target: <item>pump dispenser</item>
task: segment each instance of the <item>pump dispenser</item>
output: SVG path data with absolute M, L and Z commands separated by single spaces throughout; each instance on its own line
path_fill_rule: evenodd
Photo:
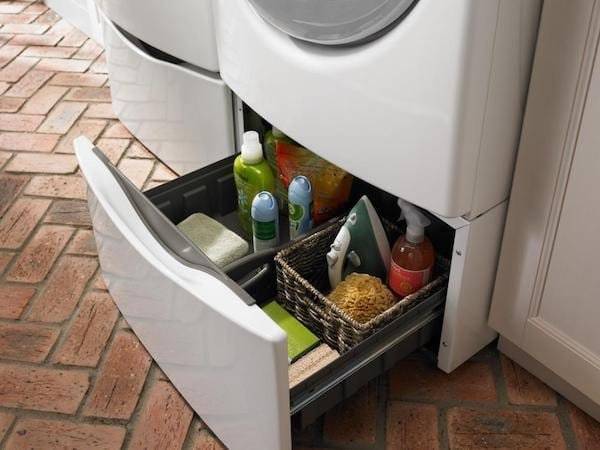
M 406 234 L 399 237 L 392 250 L 388 282 L 390 288 L 398 297 L 404 297 L 417 291 L 430 281 L 435 263 L 435 252 L 432 244 L 425 234 L 425 229 L 431 222 L 416 206 L 399 198 L 398 204 L 407 223 Z
M 255 131 L 248 131 L 243 134 L 243 142 L 241 148 L 241 158 L 245 164 L 254 164 L 258 163 L 263 160 L 263 152 L 258 133 Z

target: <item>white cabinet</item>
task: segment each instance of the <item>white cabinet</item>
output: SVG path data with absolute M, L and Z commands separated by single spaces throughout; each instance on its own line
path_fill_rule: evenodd
M 558 2 L 547 2 L 544 10 L 519 156 L 516 169 L 489 324 L 502 335 L 499 348 L 596 418 L 600 418 L 600 277 L 597 272 L 597 260 L 600 253 L 600 192 L 598 185 L 600 170 L 600 53 L 598 46 L 600 31 L 600 9 L 592 0 L 575 5 Z

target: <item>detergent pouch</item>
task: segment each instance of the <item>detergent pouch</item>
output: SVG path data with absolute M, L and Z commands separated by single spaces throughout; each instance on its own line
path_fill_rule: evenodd
M 276 140 L 276 158 L 279 178 L 284 186 L 285 198 L 283 200 L 287 206 L 287 188 L 296 175 L 304 175 L 310 180 L 313 191 L 313 224 L 319 224 L 340 213 L 349 199 L 353 176 L 345 171 L 321 158 L 305 148 L 282 140 Z

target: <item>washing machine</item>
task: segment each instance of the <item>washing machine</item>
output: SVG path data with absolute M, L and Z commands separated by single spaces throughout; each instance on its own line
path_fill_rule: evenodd
M 194 212 L 204 212 L 228 226 L 235 222 L 236 202 L 232 171 L 234 155 L 213 153 L 209 164 L 142 194 L 84 137 L 74 145 L 88 187 L 88 199 L 102 272 L 110 292 L 130 326 L 185 399 L 230 449 L 291 449 L 291 420 L 308 423 L 424 344 L 432 343 L 440 369 L 449 373 L 497 337 L 487 322 L 514 162 L 525 104 L 541 6 L 538 0 L 213 0 L 211 6 L 217 71 L 211 74 L 165 55 L 161 42 L 147 43 L 114 14 L 105 21 L 111 52 L 109 62 L 120 77 L 110 76 L 115 101 L 136 105 L 137 113 L 158 127 L 169 123 L 169 88 L 175 89 L 177 102 L 196 102 L 191 110 L 211 123 L 211 136 L 234 143 L 237 133 L 268 122 L 316 154 L 355 175 L 355 186 L 372 195 L 373 202 L 402 198 L 425 209 L 434 223 L 428 231 L 449 263 L 447 285 L 297 385 L 289 386 L 286 336 L 259 306 L 275 295 L 274 252 L 253 253 L 228 268 L 218 268 L 174 226 Z M 208 78 L 233 99 L 229 111 L 221 101 L 200 101 L 213 90 L 192 90 Z

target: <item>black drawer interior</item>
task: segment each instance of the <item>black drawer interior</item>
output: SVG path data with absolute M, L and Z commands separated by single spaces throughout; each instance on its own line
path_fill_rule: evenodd
M 290 406 L 294 421 L 301 426 L 307 425 L 336 404 L 355 393 L 361 386 L 390 369 L 401 359 L 439 336 L 446 293 L 444 289 L 437 292 L 337 359 L 290 390 Z M 239 235 L 244 236 L 237 218 L 237 199 L 233 176 L 233 163 L 235 155 L 148 191 L 144 193 L 175 225 L 193 213 L 201 212 L 214 218 Z M 271 249 L 257 253 L 252 253 L 225 268 L 225 273 L 245 289 L 259 304 L 276 296 L 276 282 L 275 267 L 273 259 L 278 249 Z M 399 212 L 395 197 L 355 178 L 350 205 L 363 194 L 367 194 L 378 211 L 390 219 L 398 216 Z M 428 234 L 441 255 L 449 257 L 455 232 L 437 219 L 428 229 Z M 282 216 L 280 221 L 281 247 L 288 243 L 287 219 Z

